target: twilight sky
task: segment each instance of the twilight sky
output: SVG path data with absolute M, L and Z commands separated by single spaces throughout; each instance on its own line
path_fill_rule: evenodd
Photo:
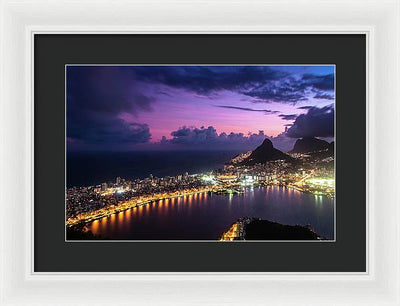
M 334 131 L 334 66 L 67 66 L 67 142 L 68 150 L 76 151 L 139 150 L 165 150 L 199 149 L 250 150 L 258 146 L 265 137 L 269 137 L 276 147 L 284 151 L 290 150 L 297 138 L 311 136 L 332 139 Z

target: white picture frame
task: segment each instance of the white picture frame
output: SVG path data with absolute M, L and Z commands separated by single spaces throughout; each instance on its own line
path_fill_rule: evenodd
M 123 304 L 146 305 L 264 305 L 268 304 L 279 305 L 400 305 L 400 239 L 398 221 L 400 217 L 399 200 L 400 146 L 398 142 L 400 110 L 400 0 L 345 1 L 340 2 L 332 0 L 242 1 L 214 0 L 134 1 L 125 0 L 83 1 L 11 1 L 3 0 L 1 4 L 1 54 L 1 74 L 0 85 L 1 105 L 0 186 L 1 222 L 0 305 L 118 305 Z M 33 272 L 33 119 L 33 37 L 35 33 L 248 33 L 340 34 L 365 33 L 367 38 L 367 273 L 43 273 Z

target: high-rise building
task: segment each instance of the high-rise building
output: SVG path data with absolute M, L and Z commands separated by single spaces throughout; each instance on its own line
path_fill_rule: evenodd
M 108 186 L 107 187 L 107 183 L 102 183 L 101 186 L 101 191 L 106 191 Z
M 121 181 L 121 179 L 122 178 L 118 177 L 116 179 L 116 184 L 119 185 L 120 185 Z

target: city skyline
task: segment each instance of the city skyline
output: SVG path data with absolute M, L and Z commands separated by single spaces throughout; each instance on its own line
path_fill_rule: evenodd
M 174 150 L 221 149 L 250 150 L 260 144 L 265 137 L 269 137 L 277 148 L 286 151 L 291 148 L 297 138 L 309 136 L 333 140 L 334 132 L 334 65 L 306 66 L 193 66 L 66 66 L 67 86 L 67 150 L 72 151 L 145 150 Z

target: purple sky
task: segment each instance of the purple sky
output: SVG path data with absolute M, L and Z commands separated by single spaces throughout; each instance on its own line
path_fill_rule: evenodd
M 267 136 L 271 138 L 275 146 L 285 151 L 289 149 L 297 138 L 308 136 L 333 138 L 334 66 L 67 66 L 67 128 L 68 150 L 133 150 L 184 149 L 252 149 Z

